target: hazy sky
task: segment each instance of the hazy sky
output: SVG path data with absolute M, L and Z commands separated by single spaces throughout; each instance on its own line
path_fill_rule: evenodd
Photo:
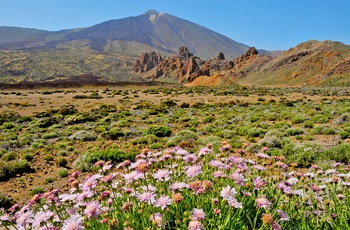
M 226 36 L 238 42 L 261 49 L 276 50 L 285 50 L 307 40 L 329 40 L 340 41 L 346 44 L 350 45 L 350 0 L 227 0 L 0 0 L 0 26 L 12 26 L 41 29 L 53 31 L 91 26 L 108 20 L 140 15 L 150 9 L 154 9 L 159 12 L 168 13 L 208 28 Z

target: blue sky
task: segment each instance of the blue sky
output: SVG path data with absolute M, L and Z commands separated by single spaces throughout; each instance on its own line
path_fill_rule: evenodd
M 108 20 L 140 15 L 150 9 L 154 9 L 160 12 L 167 13 L 193 22 L 222 34 L 238 42 L 261 49 L 274 50 L 285 50 L 307 40 L 329 40 L 340 41 L 346 44 L 350 45 L 350 0 L 227 0 L 0 0 L 0 26 L 13 26 L 42 29 L 53 31 L 91 26 Z

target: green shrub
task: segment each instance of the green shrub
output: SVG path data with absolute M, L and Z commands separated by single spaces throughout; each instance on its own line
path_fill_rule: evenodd
M 27 154 L 23 154 L 23 159 L 27 160 L 29 162 L 33 160 L 34 156 L 32 154 L 28 153 L 25 153 Z
M 243 142 L 237 137 L 234 137 L 229 140 L 229 144 L 230 144 L 232 148 L 236 148 L 237 149 L 242 148 L 242 146 Z
M 57 158 L 57 165 L 61 167 L 66 167 L 68 163 L 68 160 L 65 158 L 61 156 L 60 156 L 58 157 Z
M 221 137 L 227 139 L 233 138 L 236 134 L 236 132 L 232 130 L 223 130 L 221 131 L 217 134 L 220 138 Z
M 39 128 L 47 128 L 57 123 L 58 122 L 55 118 L 51 117 L 46 117 L 42 118 L 41 120 L 39 120 L 37 124 Z
M 250 121 L 254 123 L 255 122 L 259 120 L 260 120 L 260 116 L 256 115 L 254 115 L 250 117 L 249 120 Z
M 114 128 L 110 129 L 107 133 L 108 138 L 109 138 L 113 140 L 115 140 L 121 137 L 124 137 L 124 135 L 123 131 L 117 128 Z
M 45 178 L 44 184 L 48 184 L 53 182 L 54 180 L 50 177 L 46 177 L 48 178 Z
M 247 134 L 245 135 L 249 138 L 259 137 L 263 137 L 266 132 L 267 131 L 261 128 L 252 128 L 250 129 L 249 129 Z
M 4 122 L 2 126 L 3 129 L 11 129 L 15 127 L 15 124 L 12 122 Z
M 66 169 L 60 169 L 58 172 L 58 176 L 62 178 L 69 176 L 68 175 L 68 170 Z
M 0 208 L 3 208 L 7 209 L 13 206 L 14 205 L 14 201 L 8 196 L 4 193 L 0 192 Z
M 293 147 L 289 149 L 286 155 L 288 162 L 293 163 L 297 163 L 299 167 L 308 167 L 315 163 L 315 162 L 323 159 L 324 157 L 324 153 L 323 149 L 321 145 L 309 143 L 306 143 L 301 146 L 297 147 L 290 145 Z
M 312 117 L 311 120 L 313 122 L 317 124 L 320 124 L 328 122 L 329 118 L 323 115 L 316 115 Z
M 151 149 L 160 149 L 164 147 L 163 144 L 159 143 L 153 143 L 148 147 Z
M 44 133 L 42 136 L 43 139 L 47 139 L 56 138 L 58 137 L 58 133 L 56 132 L 50 132 L 48 133 Z
M 97 136 L 95 134 L 85 130 L 80 130 L 76 132 L 75 133 L 68 137 L 68 139 L 73 140 L 89 141 L 93 141 L 97 139 Z
M 38 135 L 34 134 L 28 134 L 26 133 L 22 135 L 18 137 L 18 138 L 20 145 L 29 145 L 37 139 L 38 139 Z
M 29 172 L 31 170 L 29 162 L 26 160 L 23 160 L 19 161 L 12 161 L 6 162 L 0 161 L 0 181 L 3 181 L 8 179 L 12 176 L 16 175 L 17 174 L 21 174 L 25 172 Z
M 190 104 L 185 102 L 183 102 L 180 104 L 180 108 L 189 108 L 190 106 Z
M 291 125 L 285 122 L 276 122 L 273 127 L 277 129 L 279 129 L 284 130 L 291 127 Z
M 203 118 L 202 122 L 205 123 L 210 123 L 214 121 L 215 119 L 215 117 L 213 116 L 207 116 Z
M 333 128 L 329 126 L 317 126 L 315 127 L 314 128 L 312 133 L 314 134 L 321 135 L 333 135 L 337 133 L 337 131 Z
M 343 114 L 334 120 L 334 124 L 336 125 L 340 125 L 348 123 L 350 120 L 350 114 L 346 113 L 344 114 Z
M 314 127 L 314 123 L 311 121 L 306 121 L 303 123 L 303 127 L 306 128 L 313 128 Z
M 345 139 L 350 138 L 350 132 L 346 131 L 342 131 L 340 134 L 341 139 Z
M 33 188 L 30 193 L 32 196 L 33 196 L 37 194 L 41 193 L 41 194 L 45 192 L 45 190 L 41 187 L 35 187 L 37 188 Z
M 283 134 L 276 130 L 269 130 L 265 135 L 263 139 L 261 141 L 261 146 L 263 146 L 267 147 L 271 149 L 282 149 L 284 145 L 282 140 Z
M 15 160 L 17 156 L 16 152 L 10 152 L 3 154 L 1 158 L 3 161 L 8 161 Z
M 179 142 L 187 141 L 191 143 L 192 143 L 198 139 L 198 135 L 194 132 L 189 130 L 182 130 L 178 132 L 177 132 L 174 137 L 170 138 L 167 142 L 167 146 L 171 147 L 172 146 L 177 146 L 181 143 Z
M 154 125 L 155 126 L 150 126 L 145 132 L 146 135 L 150 135 L 148 134 L 154 135 L 158 137 L 163 137 L 170 136 L 172 132 L 170 128 L 166 126 Z
M 113 147 L 102 150 L 98 150 L 91 153 L 87 156 L 86 161 L 92 164 L 98 161 L 102 160 L 107 161 L 111 161 L 114 163 L 123 161 L 128 159 L 130 160 L 134 160 L 135 156 L 136 155 L 130 154 L 128 154 L 116 148 Z
M 306 118 L 302 116 L 296 116 L 292 118 L 291 123 L 294 124 L 299 124 L 305 122 Z
M 295 136 L 304 134 L 304 131 L 302 129 L 294 128 L 290 128 L 286 130 L 286 134 L 289 136 Z
M 4 122 L 8 122 L 15 121 L 20 117 L 20 114 L 16 112 L 12 111 L 3 111 L 1 112 L 0 113 L 0 124 L 1 126 Z
M 343 163 L 348 164 L 350 163 L 350 145 L 348 144 L 342 143 L 329 149 L 325 151 L 325 157 L 330 160 L 334 160 L 334 161 Z
M 45 161 L 49 162 L 53 160 L 53 156 L 49 153 L 46 153 L 48 154 L 45 154 L 43 158 L 44 158 Z
M 107 126 L 104 125 L 100 125 L 96 127 L 95 130 L 96 133 L 102 133 L 107 131 Z

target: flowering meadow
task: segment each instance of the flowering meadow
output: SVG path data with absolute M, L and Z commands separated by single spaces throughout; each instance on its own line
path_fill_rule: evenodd
M 94 173 L 87 176 L 77 172 L 69 176 L 70 190 L 67 194 L 55 189 L 34 195 L 28 203 L 22 205 L 17 204 L 7 210 L 0 210 L 1 225 L 6 229 L 62 229 L 66 230 L 93 229 L 187 229 L 195 230 L 206 229 L 349 229 L 350 211 L 349 189 L 350 183 L 350 166 L 340 163 L 334 164 L 332 168 L 326 169 L 313 165 L 306 169 L 293 168 L 293 164 L 286 164 L 283 157 L 268 155 L 268 148 L 263 148 L 253 155 L 241 150 L 233 150 L 229 144 L 223 142 L 221 148 L 215 151 L 210 144 L 193 153 L 178 146 L 160 151 L 143 150 L 134 161 L 127 160 L 116 165 L 102 161 L 96 162 L 93 168 Z

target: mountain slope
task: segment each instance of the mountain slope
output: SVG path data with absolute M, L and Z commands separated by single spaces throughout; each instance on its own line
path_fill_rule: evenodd
M 295 85 L 299 86 L 304 85 L 341 85 L 346 84 L 350 85 L 350 46 L 344 44 L 340 42 L 326 41 L 309 41 L 300 44 L 284 52 L 275 58 L 249 71 L 249 65 L 247 65 L 238 70 L 247 73 L 243 76 L 236 78 L 237 82 L 245 84 L 251 84 L 251 83 L 263 85 Z
M 153 50 L 167 54 L 175 54 L 180 46 L 186 46 L 196 55 L 206 59 L 213 57 L 218 52 L 225 51 L 227 57 L 232 58 L 236 57 L 246 52 L 249 48 L 248 46 L 234 41 L 225 36 L 188 21 L 169 14 L 160 13 L 154 10 L 150 10 L 143 14 L 138 16 L 108 21 L 86 28 L 68 30 L 53 32 L 31 29 L 7 27 L 0 27 L 0 49 L 7 49 L 46 48 L 53 48 L 63 44 L 70 44 L 73 40 L 76 43 L 83 43 L 88 41 L 87 46 L 93 50 L 100 52 L 106 51 L 111 52 L 121 51 L 133 55 L 139 55 L 143 52 L 150 51 L 149 46 Z M 146 46 L 146 49 L 133 49 L 134 44 L 139 47 Z
M 162 49 L 171 53 L 176 53 L 179 47 L 184 46 L 188 47 L 194 54 L 203 58 L 210 58 L 218 52 L 224 50 L 228 57 L 234 58 L 246 52 L 250 47 L 236 42 L 226 37 L 206 28 L 180 18 L 167 14 L 159 13 L 155 11 L 148 11 L 142 15 L 104 22 L 100 24 L 65 35 L 65 39 L 70 40 L 89 39 L 91 48 L 102 52 L 110 41 L 133 41 L 152 46 L 156 49 Z

